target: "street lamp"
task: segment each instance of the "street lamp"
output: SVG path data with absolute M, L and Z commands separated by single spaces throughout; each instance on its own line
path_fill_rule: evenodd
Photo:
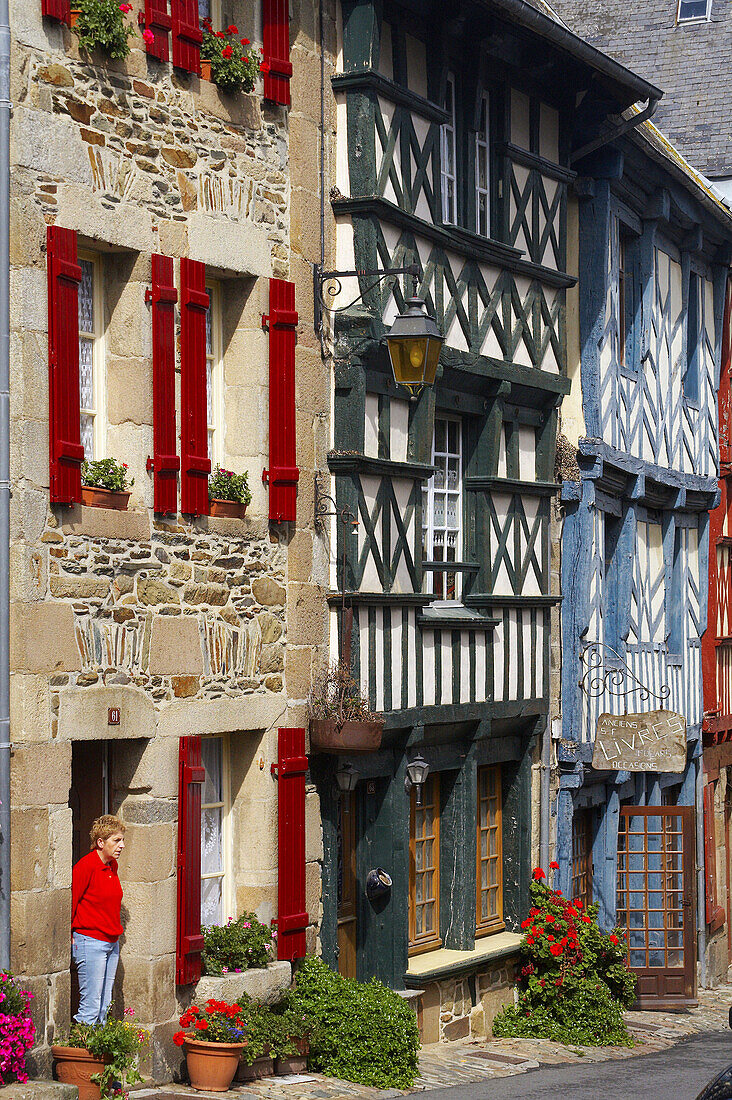
M 350 762 L 346 762 L 336 770 L 335 775 L 337 785 L 340 792 L 345 793 L 350 793 L 354 791 L 360 779 L 360 773 Z
M 409 794 L 413 785 L 415 788 L 417 806 L 422 806 L 422 801 L 423 787 L 430 773 L 430 765 L 419 755 L 406 765 L 405 792 Z

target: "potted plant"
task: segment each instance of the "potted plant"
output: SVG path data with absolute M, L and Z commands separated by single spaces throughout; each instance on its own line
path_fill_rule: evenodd
M 123 1021 L 108 1016 L 104 1024 L 86 1024 L 74 1022 L 65 1041 L 52 1047 L 58 1079 L 79 1088 L 79 1100 L 104 1100 L 126 1090 L 128 1086 L 142 1080 L 136 1065 L 140 1049 L 149 1039 L 149 1033 L 134 1022 L 134 1009 L 126 1008 Z
M 241 1081 L 250 1081 L 272 1076 L 274 1072 L 274 1060 L 278 1047 L 278 1039 L 277 1024 L 270 1008 L 255 1002 L 245 993 L 237 1001 L 246 1028 L 248 1043 L 242 1054 L 242 1059 L 236 1078 Z
M 209 478 L 210 515 L 220 517 L 243 518 L 247 507 L 251 500 L 251 493 L 248 486 L 248 475 L 246 471 L 242 474 L 236 474 L 232 471 L 223 469 L 217 464 L 215 471 Z
M 132 11 L 132 5 L 128 3 L 121 3 L 117 0 L 80 0 L 71 8 L 71 25 L 78 37 L 80 46 L 90 51 L 99 48 L 111 58 L 122 60 L 130 53 L 129 38 L 136 32 L 124 17 Z
M 208 975 L 224 975 L 254 968 L 265 968 L 275 958 L 276 933 L 258 920 L 255 914 L 244 912 L 235 922 L 231 917 L 226 925 L 221 926 L 215 925 L 201 928 L 204 939 L 203 960 L 204 973 Z
M 375 751 L 380 747 L 384 723 L 383 718 L 369 710 L 368 705 L 363 699 L 358 685 L 352 676 L 349 668 L 343 662 L 330 666 L 316 682 L 309 695 L 310 737 L 312 750 L 328 753 L 354 753 Z
M 30 1003 L 34 995 L 22 989 L 8 971 L 0 971 L 0 1086 L 6 1085 L 5 1074 L 13 1074 L 18 1082 L 24 1083 L 29 1079 L 25 1070 L 26 1054 L 34 1045 L 35 1029 L 30 1013 Z
M 227 27 L 226 31 L 214 31 L 210 19 L 206 18 L 202 22 L 203 38 L 201 48 L 201 75 L 203 79 L 209 80 L 228 92 L 242 91 L 249 94 L 253 89 L 256 77 L 260 69 L 260 59 L 247 37 L 240 37 L 238 28 L 232 24 Z
M 175 1044 L 185 1047 L 186 1060 L 191 1086 L 198 1091 L 227 1092 L 236 1071 L 240 1057 L 248 1044 L 247 1033 L 240 1006 L 210 998 L 202 1010 L 193 1004 L 180 1018 L 181 1028 L 191 1030 L 178 1032 L 173 1036 Z
M 280 1031 L 280 1038 L 275 1061 L 275 1074 L 282 1075 L 301 1073 L 306 1070 L 310 1045 L 310 1039 L 313 1029 L 313 1023 L 307 1016 L 290 1007 L 286 1007 L 277 1015 Z
M 88 506 L 101 507 L 126 511 L 131 489 L 135 480 L 128 478 L 126 463 L 119 463 L 113 458 L 94 461 L 83 461 L 81 467 L 82 491 L 82 503 Z

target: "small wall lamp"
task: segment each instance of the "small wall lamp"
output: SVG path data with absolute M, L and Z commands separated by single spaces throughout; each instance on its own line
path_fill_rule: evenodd
M 349 793 L 355 790 L 360 778 L 360 773 L 350 762 L 346 762 L 339 767 L 334 774 L 339 791 L 343 793 Z
M 430 765 L 419 755 L 407 764 L 405 780 L 405 792 L 409 794 L 413 785 L 415 787 L 416 803 L 418 806 L 422 806 L 422 801 L 423 787 L 430 773 Z

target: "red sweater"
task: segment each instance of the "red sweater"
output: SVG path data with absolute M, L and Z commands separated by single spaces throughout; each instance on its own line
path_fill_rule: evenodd
M 121 902 L 123 894 L 117 871 L 118 863 L 112 858 L 108 864 L 103 863 L 96 850 L 92 850 L 74 865 L 72 876 L 72 930 L 96 939 L 115 942 L 123 931 L 120 921 Z

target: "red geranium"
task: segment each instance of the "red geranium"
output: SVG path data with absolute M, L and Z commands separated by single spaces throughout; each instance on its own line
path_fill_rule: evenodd
M 245 37 L 240 40 L 242 46 L 247 46 L 251 44 L 250 40 L 249 39 Z
M 541 867 L 536 867 L 532 872 L 532 876 L 534 880 L 540 880 L 546 877 L 545 873 Z
M 619 944 L 619 939 L 615 934 L 611 934 L 609 937 L 611 944 L 612 942 L 615 946 Z
M 195 1023 L 194 1027 L 200 1030 L 204 1030 L 208 1029 L 208 1022 L 203 1019 L 198 1019 Z
M 238 34 L 238 28 L 234 25 L 232 24 L 227 27 L 227 34 L 234 35 Z
M 173 1042 L 178 1046 L 183 1046 L 186 1037 L 182 1031 L 178 1031 L 173 1037 Z
M 550 951 L 552 955 L 557 956 L 561 955 L 563 952 L 563 947 L 559 944 L 554 944 L 550 947 Z
M 551 861 L 549 865 L 550 869 L 555 870 L 559 869 L 559 863 L 555 861 Z
M 228 44 L 222 51 L 222 58 L 228 59 L 232 57 L 233 53 L 232 47 Z

